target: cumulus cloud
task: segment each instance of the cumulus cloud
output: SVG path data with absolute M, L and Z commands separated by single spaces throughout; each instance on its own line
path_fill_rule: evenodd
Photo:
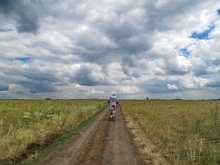
M 0 91 L 7 91 L 9 88 L 8 84 L 1 83 L 0 86 Z
M 92 68 L 86 67 L 80 67 L 79 69 L 73 77 L 72 80 L 75 83 L 77 83 L 81 85 L 88 86 L 93 86 L 101 84 L 101 80 L 100 82 L 99 79 L 98 74 L 97 77 L 93 74 L 96 74 L 91 71 L 95 68 L 90 67 Z
M 9 0 L 2 0 L 0 3 L 0 11 L 7 17 L 15 19 L 16 23 L 16 27 L 18 32 L 25 32 L 32 33 L 36 33 L 40 26 L 39 19 L 40 16 L 42 12 L 40 6 L 41 6 L 40 1 L 32 1 L 32 2 L 24 0 L 17 1 Z
M 175 85 L 177 84 L 167 84 L 167 88 L 171 90 L 177 90 L 179 88 Z
M 0 84 L 1 98 L 42 98 L 46 97 L 61 98 L 78 98 L 108 97 L 112 91 L 117 91 L 119 96 L 126 98 L 141 98 L 150 97 L 161 98 L 181 96 L 185 98 L 213 98 L 220 97 L 217 91 L 219 91 L 220 63 L 219 49 L 220 32 L 219 1 L 192 0 L 176 0 L 142 1 L 124 0 L 120 1 L 112 0 L 97 0 L 91 1 L 71 0 L 35 0 L 31 1 L 23 0 L 16 1 L 10 0 L 1 0 L 0 5 L 0 72 L 1 79 Z M 211 93 L 206 96 L 204 91 L 208 91 Z
M 117 93 L 122 94 L 134 94 L 140 91 L 139 90 L 136 86 L 132 86 L 126 85 L 124 86 L 119 86 L 117 92 Z

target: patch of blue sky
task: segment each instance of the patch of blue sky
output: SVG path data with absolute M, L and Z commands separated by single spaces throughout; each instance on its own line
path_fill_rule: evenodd
M 210 25 L 212 26 L 208 26 L 210 27 L 206 30 L 200 33 L 194 32 L 191 34 L 191 37 L 199 40 L 209 40 L 210 39 L 209 36 L 211 32 L 215 29 L 215 25 Z
M 28 57 L 19 57 L 14 59 L 17 61 L 19 61 L 24 63 L 28 63 L 32 61 L 32 58 Z
M 220 15 L 220 9 L 218 9 L 217 12 L 218 15 Z
M 12 31 L 12 29 L 6 28 L 0 28 L 0 32 L 8 32 Z
M 190 52 L 186 47 L 184 48 L 183 48 L 179 50 L 183 56 L 187 58 L 188 57 L 190 56 Z

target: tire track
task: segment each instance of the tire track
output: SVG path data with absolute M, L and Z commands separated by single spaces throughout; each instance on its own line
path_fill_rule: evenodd
M 140 164 L 136 154 L 134 151 L 129 134 L 125 125 L 125 122 L 123 118 L 122 113 L 119 106 L 117 108 L 116 121 L 109 121 L 108 116 L 109 118 L 109 113 L 107 109 L 102 112 L 92 121 L 86 126 L 88 127 L 83 128 L 79 134 L 70 139 L 63 145 L 55 151 L 50 154 L 41 164 L 46 165 L 89 165 L 87 164 L 96 165 L 135 165 Z
M 57 149 L 53 152 L 48 155 L 40 164 L 47 165 L 75 165 L 86 151 L 88 145 L 92 139 L 93 136 L 97 128 L 97 127 L 101 120 L 102 119 L 106 116 L 107 112 L 105 109 L 104 111 L 99 114 L 98 115 L 93 121 L 89 122 L 87 126 L 80 131 L 77 135 L 70 139 L 63 145 Z
M 104 154 L 103 164 L 106 165 L 123 165 L 121 164 L 130 165 L 135 165 L 139 164 L 137 159 L 136 158 L 135 154 L 131 141 L 130 137 L 125 126 L 125 124 L 121 111 L 119 107 L 117 107 L 117 111 L 116 118 L 115 122 L 110 122 L 108 135 L 105 149 Z

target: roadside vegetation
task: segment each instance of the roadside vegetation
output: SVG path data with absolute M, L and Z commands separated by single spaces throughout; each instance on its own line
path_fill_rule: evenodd
M 6 162 L 10 160 L 20 159 L 20 157 L 24 157 L 31 148 L 40 147 L 50 142 L 57 137 L 58 137 L 77 127 L 81 123 L 104 108 L 106 105 L 106 101 L 102 100 L 93 100 L 0 100 L 0 164 Z
M 179 100 L 147 100 L 139 101 L 125 100 L 120 102 L 128 126 L 131 130 L 142 156 L 146 161 L 155 164 L 173 164 L 177 165 L 186 164 L 194 165 L 201 164 L 210 164 L 215 165 L 220 164 L 220 101 L 214 100 L 189 101 Z

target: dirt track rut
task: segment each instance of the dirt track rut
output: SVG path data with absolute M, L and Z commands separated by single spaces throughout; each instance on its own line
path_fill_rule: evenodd
M 120 109 L 118 109 L 117 112 L 117 118 L 115 122 L 111 122 L 109 126 L 109 130 L 107 138 L 107 142 L 105 148 L 103 162 L 104 165 L 113 165 L 111 164 L 118 165 L 136 165 L 137 163 L 136 157 L 135 156 L 134 151 L 132 147 L 129 135 L 126 129 L 125 125 Z
M 75 136 L 67 141 L 65 144 L 60 147 L 55 151 L 49 154 L 40 164 L 49 165 L 89 165 L 87 164 L 99 165 L 103 164 L 104 165 L 134 165 L 138 164 L 129 135 L 125 126 L 125 123 L 121 111 L 119 107 L 117 107 L 117 115 L 116 121 L 108 121 L 108 111 L 107 109 L 102 112 L 92 121 Z

